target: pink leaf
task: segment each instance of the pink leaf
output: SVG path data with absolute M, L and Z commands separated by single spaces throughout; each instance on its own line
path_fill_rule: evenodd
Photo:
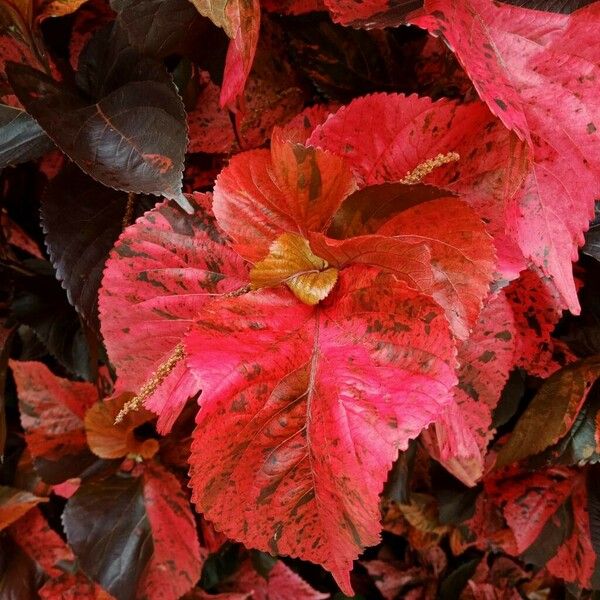
M 297 302 L 287 290 L 261 291 L 207 305 L 185 341 L 189 367 L 202 383 L 203 395 L 190 459 L 193 499 L 201 512 L 228 536 L 263 550 L 300 557 L 321 564 L 331 571 L 346 594 L 351 593 L 348 573 L 361 548 L 378 542 L 379 526 L 378 496 L 397 452 L 439 415 L 455 382 L 453 345 L 444 316 L 431 300 L 386 277 L 379 284 L 364 266 L 343 270 L 334 292 L 316 309 Z
M 600 137 L 597 130 L 600 119 L 600 105 L 597 101 L 597 83 L 600 73 L 598 46 L 591 41 L 600 22 L 600 5 L 595 3 L 570 15 L 551 14 L 495 3 L 490 0 L 429 0 L 424 4 L 428 15 L 414 19 L 413 23 L 445 38 L 462 63 L 482 98 L 507 127 L 517 132 L 532 147 L 534 164 L 525 182 L 520 200 L 515 206 L 510 232 L 518 241 L 524 255 L 554 280 L 566 306 L 574 313 L 580 312 L 570 262 L 577 259 L 577 247 L 583 244 L 583 234 L 593 216 L 594 200 L 600 191 Z
M 242 260 L 225 246 L 225 237 L 215 228 L 214 217 L 200 204 L 208 201 L 207 196 L 199 195 L 191 200 L 195 208 L 194 215 L 188 215 L 171 202 L 164 203 L 147 213 L 123 233 L 108 259 L 99 299 L 102 331 L 111 361 L 115 365 L 119 378 L 117 382 L 118 391 L 136 392 L 171 355 L 207 299 L 239 289 L 247 284 L 247 272 Z M 199 391 L 197 383 L 180 362 L 146 403 L 147 408 L 159 414 L 158 428 L 164 433 L 169 430 L 188 398 Z
M 154 545 L 154 551 L 138 589 L 138 594 L 144 597 L 163 600 L 177 600 L 192 588 L 198 580 L 206 554 L 200 549 L 195 521 L 188 499 L 176 477 L 160 465 L 151 462 L 145 465 L 143 476 L 144 480 L 143 492 L 147 515 L 150 523 Z

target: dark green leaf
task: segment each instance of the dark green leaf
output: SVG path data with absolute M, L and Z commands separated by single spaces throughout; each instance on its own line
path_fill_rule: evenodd
M 464 563 L 447 576 L 441 584 L 439 592 L 439 600 L 458 600 L 463 590 L 474 573 L 481 560 L 481 556 Z
M 199 33 L 203 33 L 207 28 L 208 21 L 201 16 L 189 0 L 110 0 L 111 7 L 117 12 L 117 19 L 121 26 L 126 32 L 131 45 L 142 53 L 157 57 L 165 57 L 175 53 L 184 54 L 186 49 L 193 44 L 197 46 Z
M 117 27 L 100 30 L 88 45 L 80 58 L 78 77 L 79 90 L 73 89 L 28 66 L 9 63 L 7 73 L 14 91 L 28 111 L 61 149 L 87 173 L 105 185 L 126 191 L 161 195 L 178 200 L 186 209 L 189 205 L 181 193 L 183 162 L 187 141 L 187 128 L 183 106 L 170 77 L 162 65 L 150 57 L 142 56 L 123 41 L 124 35 Z
M 109 252 L 123 229 L 128 203 L 128 194 L 104 186 L 87 176 L 71 163 L 56 177 L 47 186 L 41 205 L 41 221 L 46 237 L 46 245 L 57 275 L 67 292 L 68 298 L 95 331 L 99 331 L 97 307 L 97 298 L 103 270 Z M 128 216 L 130 222 L 152 206 L 153 202 L 143 195 L 131 199 L 132 214 Z
M 54 147 L 54 145 L 35 120 L 24 111 L 13 107 L 0 104 L 0 170 L 7 166 L 16 164 L 37 158 Z
M 28 260 L 23 262 L 23 269 L 4 267 L 0 269 L 0 276 L 13 276 L 17 281 L 17 292 L 11 305 L 11 316 L 18 322 L 30 327 L 49 352 L 70 372 L 86 379 L 93 379 L 94 372 L 87 340 L 78 315 L 69 304 L 50 264 L 41 260 Z
M 595 217 L 588 230 L 585 235 L 585 244 L 582 249 L 582 252 L 590 256 L 600 262 L 600 204 L 597 203 L 595 209 Z
M 141 478 L 115 475 L 106 479 L 84 483 L 68 502 L 63 515 L 63 522 L 67 539 L 73 549 L 83 571 L 119 600 L 133 600 L 136 596 L 137 584 L 153 552 L 153 544 L 150 526 L 144 502 Z

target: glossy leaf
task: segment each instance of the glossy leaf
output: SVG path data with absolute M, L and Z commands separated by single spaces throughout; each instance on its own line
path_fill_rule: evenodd
M 259 549 L 301 557 L 327 566 L 346 593 L 351 592 L 348 573 L 351 563 L 364 546 L 376 543 L 379 531 L 377 497 L 399 449 L 405 449 L 411 439 L 439 414 L 455 381 L 452 365 L 454 352 L 445 320 L 436 306 L 425 297 L 389 280 L 378 283 L 357 270 L 345 269 L 335 290 L 321 310 L 300 304 L 286 291 L 262 291 L 206 305 L 186 340 L 188 364 L 203 386 L 202 407 L 198 417 L 191 458 L 193 498 L 199 509 L 226 534 Z
M 0 145 L 0 168 L 34 159 L 52 149 L 53 145 L 39 125 L 26 113 L 22 110 L 4 105 L 0 105 L 0 137 L 2 141 Z
M 181 195 L 181 182 L 186 141 L 186 127 L 183 106 L 168 74 L 160 64 L 149 58 L 141 56 L 119 38 L 118 30 L 114 28 L 113 33 L 103 30 L 89 44 L 84 54 L 85 66 L 80 65 L 79 82 L 83 92 L 73 90 L 52 80 L 40 71 L 21 65 L 10 65 L 8 72 L 13 89 L 28 111 L 58 146 L 87 173 L 105 185 L 126 191 L 162 195 L 185 202 Z M 89 95 L 94 97 L 94 102 L 89 102 Z M 152 133 L 147 129 L 152 123 Z
M 118 373 L 117 390 L 135 393 L 171 355 L 207 299 L 217 294 L 226 294 L 244 287 L 248 281 L 247 271 L 241 259 L 224 245 L 226 240 L 216 227 L 208 205 L 211 199 L 203 194 L 190 199 L 195 212 L 191 216 L 172 203 L 163 203 L 125 230 L 110 255 L 106 268 L 99 300 L 103 336 L 111 359 Z M 160 414 L 158 428 L 164 432 L 169 430 L 188 398 L 200 391 L 196 380 L 189 375 L 182 361 L 146 403 L 146 407 Z
M 503 466 L 541 452 L 564 436 L 572 426 L 592 386 L 600 375 L 600 358 L 592 357 L 572 364 L 557 372 L 546 380 L 521 417 L 506 445 L 502 447 L 497 458 L 497 466 Z M 538 425 L 544 423 L 543 429 Z
M 84 483 L 69 500 L 62 517 L 65 533 L 83 571 L 119 600 L 133 600 L 136 596 L 137 583 L 153 553 L 153 545 L 150 522 L 145 510 L 141 479 L 114 475 L 106 479 Z

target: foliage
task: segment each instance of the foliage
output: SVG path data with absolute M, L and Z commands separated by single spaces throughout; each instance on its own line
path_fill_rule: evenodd
M 81 598 L 103 600 L 398 598 L 591 598 L 600 592 L 600 383 L 600 276 L 597 199 L 600 193 L 599 2 L 456 0 L 0 0 L 0 453 L 0 597 L 10 599 Z

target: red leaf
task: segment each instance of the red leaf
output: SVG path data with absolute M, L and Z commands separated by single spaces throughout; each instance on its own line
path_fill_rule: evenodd
M 353 178 L 342 159 L 327 152 L 283 140 L 280 134 L 274 134 L 270 153 L 265 149 L 236 154 L 218 177 L 214 192 L 214 211 L 220 225 L 232 239 L 234 248 L 246 259 L 255 262 L 262 259 L 268 254 L 271 243 L 283 232 L 324 231 L 342 202 L 353 190 L 355 186 Z
M 227 53 L 220 100 L 221 106 L 234 105 L 236 101 L 243 93 L 246 82 L 251 70 L 259 38 L 260 20 L 260 5 L 259 0 L 231 0 L 226 4 L 225 13 L 233 35 Z
M 45 573 L 52 577 L 60 577 L 63 573 L 61 565 L 75 562 L 75 558 L 71 550 L 56 532 L 50 528 L 46 520 L 38 508 L 34 508 L 10 527 L 9 532 L 16 542 L 31 559 L 38 563 Z
M 516 328 L 515 361 L 516 365 L 539 377 L 547 377 L 561 366 L 553 357 L 553 351 L 555 343 L 551 335 L 562 314 L 560 307 L 560 300 L 556 294 L 552 294 L 552 286 L 547 285 L 534 271 L 527 270 L 522 272 L 519 279 L 513 282 L 506 288 L 505 293 L 512 307 Z
M 575 481 L 574 490 L 571 498 L 574 518 L 573 530 L 569 538 L 561 545 L 556 554 L 547 564 L 548 571 L 554 575 L 563 579 L 567 582 L 573 582 L 585 588 L 591 588 L 591 578 L 595 571 L 597 557 L 591 542 L 588 508 L 588 501 L 584 477 L 579 475 Z
M 431 253 L 431 265 L 435 279 L 431 288 L 421 290 L 431 295 L 444 309 L 455 335 L 464 340 L 476 321 L 484 299 L 488 293 L 494 270 L 495 255 L 492 242 L 480 218 L 466 203 L 453 199 L 438 199 L 414 206 L 398 214 L 381 227 L 378 233 L 411 243 L 426 243 Z
M 198 95 L 195 107 L 187 114 L 189 134 L 188 152 L 223 153 L 230 153 L 235 143 L 235 135 L 228 111 L 220 107 L 219 100 L 220 88 L 211 81 L 208 73 L 201 73 L 203 87 Z
M 225 239 L 216 228 L 212 215 L 200 203 L 208 203 L 209 197 L 198 195 L 191 199 L 195 209 L 194 215 L 188 215 L 173 203 L 166 202 L 147 213 L 123 233 L 108 259 L 99 299 L 102 331 L 110 358 L 119 376 L 117 383 L 118 391 L 137 391 L 171 354 L 208 298 L 236 290 L 247 283 L 247 272 L 242 260 L 224 245 Z M 179 362 L 146 403 L 146 407 L 159 414 L 158 428 L 162 433 L 169 430 L 188 398 L 199 392 L 197 382 L 189 374 L 183 362 Z
M 143 492 L 147 515 L 150 523 L 154 545 L 154 551 L 143 578 L 138 587 L 138 595 L 158 600 L 177 600 L 194 586 L 200 576 L 201 568 L 205 558 L 205 552 L 200 549 L 195 521 L 187 495 L 182 491 L 180 483 L 175 476 L 158 464 L 151 462 L 145 465 L 143 476 L 144 480 Z
M 62 600 L 114 600 L 114 597 L 104 590 L 98 584 L 91 581 L 80 573 L 74 574 L 66 573 L 57 578 L 48 580 L 38 592 L 41 600 L 55 600 L 59 598 Z
M 598 47 L 592 41 L 600 19 L 600 5 L 595 3 L 570 15 L 550 14 L 494 3 L 488 0 L 428 0 L 425 5 L 429 15 L 415 19 L 413 23 L 443 36 L 455 52 L 473 81 L 481 97 L 508 128 L 515 130 L 532 147 L 534 164 L 524 186 L 522 196 L 514 211 L 511 229 L 526 257 L 553 278 L 566 306 L 574 313 L 580 312 L 570 264 L 577 256 L 577 247 L 584 243 L 583 234 L 593 216 L 594 200 L 600 191 L 600 138 L 597 129 L 600 118 L 600 106 L 597 100 L 597 84 L 600 74 Z
M 277 561 L 265 578 L 254 569 L 250 560 L 246 560 L 226 584 L 232 591 L 252 593 L 251 598 L 255 600 L 288 600 L 292 598 L 296 600 L 326 600 L 330 595 L 316 591 L 281 561 Z
M 76 382 L 56 377 L 43 363 L 10 361 L 18 392 L 21 420 L 29 450 L 34 458 L 41 457 L 50 460 L 57 460 L 68 454 L 76 454 L 87 448 L 86 438 L 83 426 L 83 419 L 86 409 L 92 406 L 98 399 L 98 392 L 93 384 Z
M 203 393 L 190 462 L 194 501 L 209 520 L 230 537 L 260 549 L 295 556 L 321 564 L 330 570 L 346 594 L 351 592 L 348 570 L 361 549 L 378 541 L 379 525 L 378 496 L 396 454 L 440 413 L 455 382 L 453 345 L 443 314 L 431 300 L 389 279 L 377 282 L 364 266 L 342 271 L 337 287 L 317 309 L 297 302 L 287 290 L 262 291 L 206 305 L 186 341 L 189 366 L 202 383 Z
M 485 221 L 489 232 L 493 235 L 498 255 L 498 269 L 504 278 L 514 278 L 524 266 L 524 260 L 516 243 L 506 233 L 508 214 L 528 167 L 527 157 L 522 147 L 489 112 L 483 103 L 473 103 L 460 106 L 448 100 L 433 102 L 428 98 L 395 94 L 374 94 L 356 100 L 339 110 L 312 133 L 309 143 L 329 150 L 347 159 L 362 187 L 400 181 L 428 160 L 455 151 L 460 159 L 423 176 L 423 181 L 459 194 L 462 200 L 468 202 Z
M 459 382 L 454 392 L 455 402 L 449 405 L 440 419 L 436 422 L 434 431 L 424 434 L 433 456 L 466 485 L 474 485 L 483 474 L 486 448 L 494 432 L 491 428 L 492 414 L 500 398 L 501 392 L 513 367 L 515 339 L 515 326 L 511 306 L 501 292 L 488 300 L 470 336 L 458 349 L 458 360 L 460 367 L 458 372 Z
M 413 12 L 423 6 L 423 0 L 364 0 L 360 2 L 353 0 L 324 0 L 327 7 L 331 13 L 334 21 L 347 26 L 370 28 L 396 27 L 405 23 L 406 18 Z
M 494 501 L 501 505 L 504 516 L 515 537 L 518 553 L 524 552 L 538 537 L 546 524 L 571 493 L 574 483 L 572 471 L 562 468 L 556 468 L 543 472 L 535 473 L 523 472 L 520 476 L 502 477 L 489 480 L 486 484 L 486 490 Z
M 47 501 L 47 499 L 39 497 L 27 491 L 0 485 L 0 530 L 4 529 L 20 518 L 39 503 Z

